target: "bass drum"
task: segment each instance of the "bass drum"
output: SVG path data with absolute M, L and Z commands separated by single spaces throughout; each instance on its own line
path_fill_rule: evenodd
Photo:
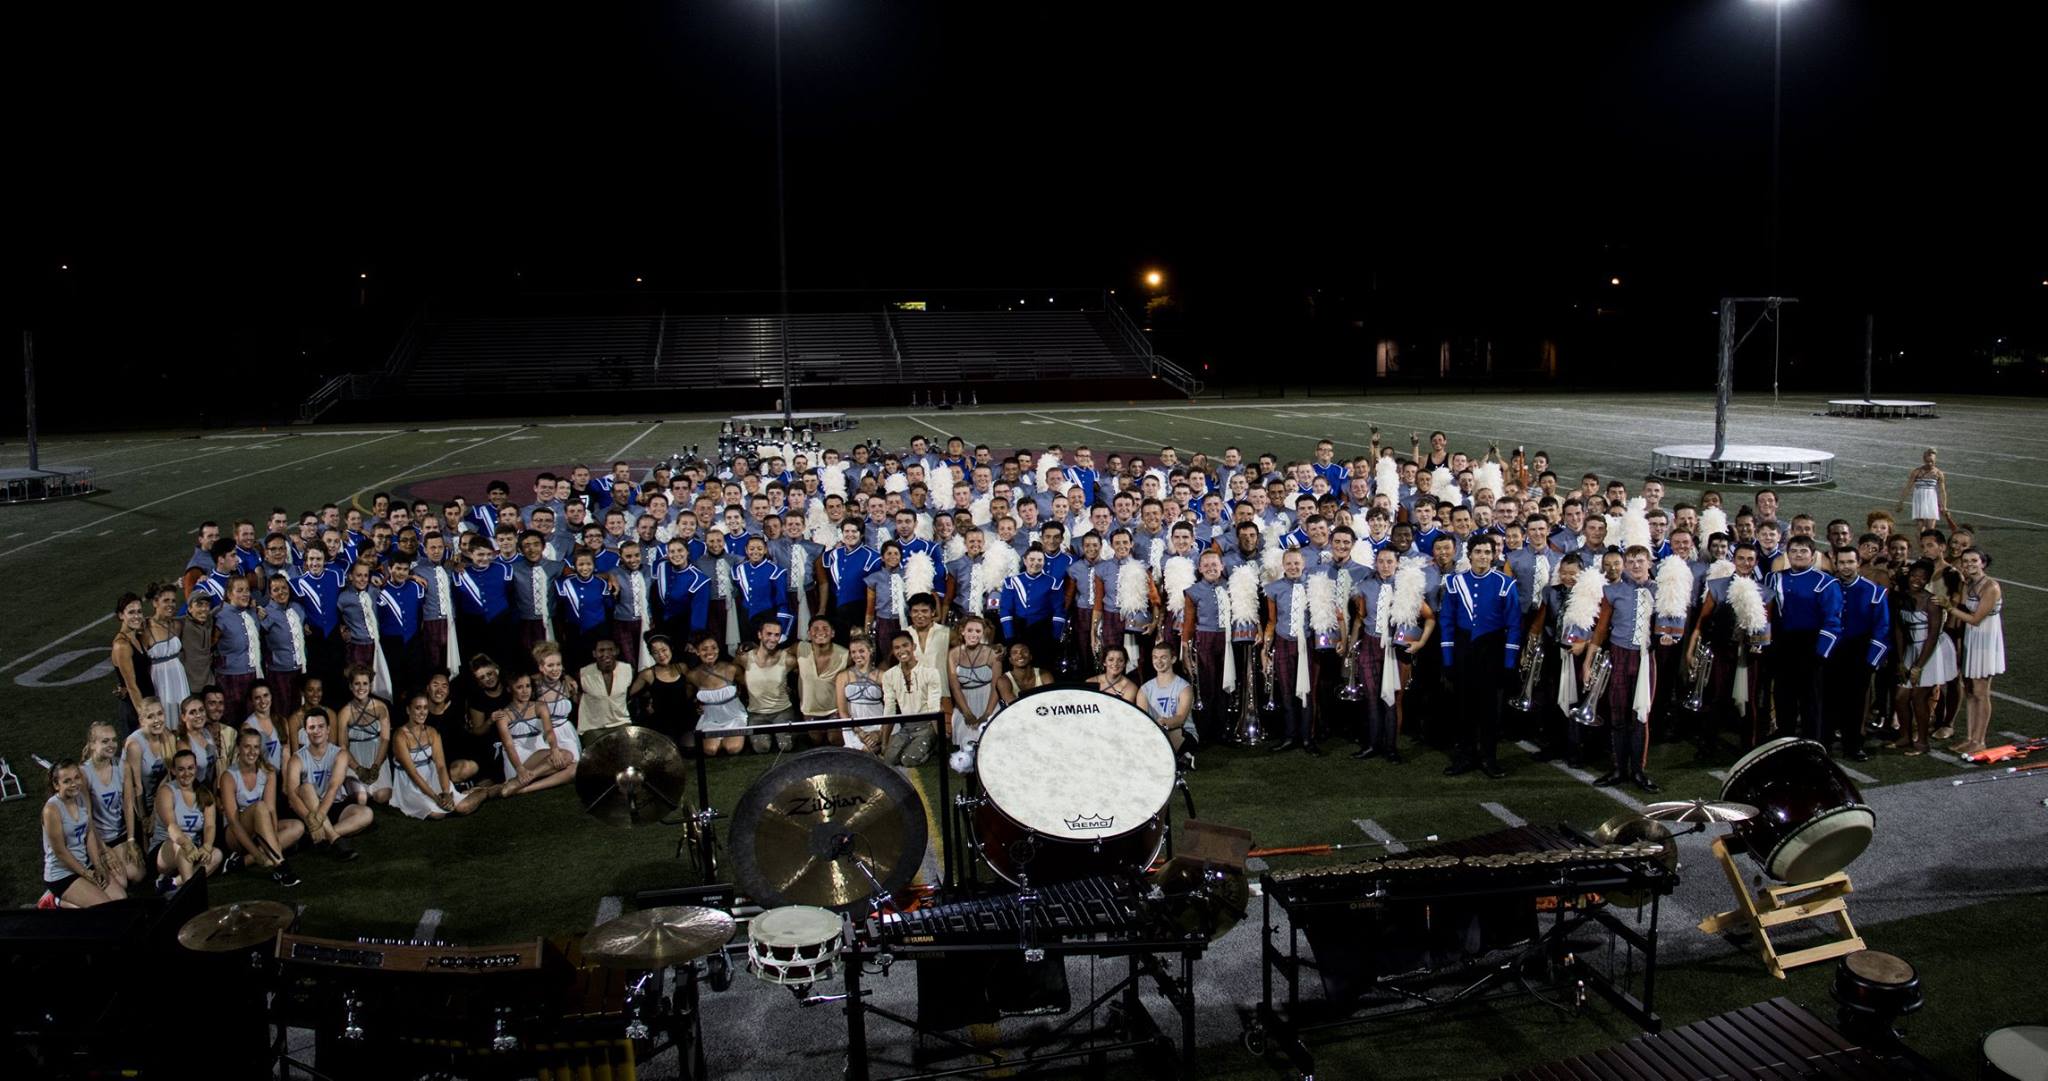
M 1760 815 L 1734 825 L 1732 835 L 1771 877 L 1788 883 L 1812 882 L 1845 868 L 1865 851 L 1874 834 L 1875 814 L 1864 802 L 1857 787 L 1816 741 L 1787 737 L 1766 742 L 1736 761 L 1724 783 L 1720 798 L 1757 807 Z
M 1154 861 L 1166 838 L 1164 811 L 1175 781 L 1175 758 L 1166 732 L 1141 709 L 1117 697 L 1082 688 L 1052 687 L 1029 692 L 994 715 L 982 729 L 976 762 L 984 794 L 974 810 L 975 846 L 992 871 L 1013 884 L 1049 884 L 1105 874 L 1143 872 Z

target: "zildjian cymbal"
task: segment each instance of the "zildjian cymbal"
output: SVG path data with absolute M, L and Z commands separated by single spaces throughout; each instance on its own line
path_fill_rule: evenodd
M 1652 803 L 1643 809 L 1642 817 L 1656 820 L 1693 823 L 1738 822 L 1756 817 L 1760 812 L 1756 807 L 1736 802 L 1695 799 Z
M 843 909 L 875 895 L 876 883 L 892 894 L 906 887 L 922 864 L 929 840 L 923 799 L 902 775 L 872 755 L 839 748 L 822 748 L 791 756 L 762 774 L 741 796 L 731 820 L 730 844 L 736 880 L 748 897 L 768 908 L 794 904 Z
M 288 929 L 296 919 L 296 911 L 286 904 L 272 901 L 252 901 L 219 906 L 199 913 L 182 925 L 178 933 L 178 941 L 186 948 L 202 952 L 232 952 L 250 948 L 274 939 L 279 932 Z
M 577 766 L 575 785 L 580 802 L 596 818 L 609 823 L 628 826 L 658 823 L 683 801 L 687 780 L 684 761 L 674 742 L 661 733 L 645 727 L 627 726 L 598 732 L 585 747 Z
M 583 958 L 602 967 L 652 971 L 691 961 L 721 949 L 734 935 L 736 924 L 732 916 L 724 911 L 694 906 L 674 906 L 649 909 L 622 915 L 587 932 L 582 945 Z
M 1679 863 L 1677 847 L 1672 831 L 1662 823 L 1633 812 L 1622 812 L 1605 821 L 1591 833 L 1591 840 L 1597 845 L 1631 847 L 1640 843 L 1661 846 L 1661 851 L 1651 858 L 1667 872 L 1675 873 Z M 1622 907 L 1637 908 L 1647 903 L 1650 897 L 1649 891 L 1623 891 L 1608 891 L 1605 895 L 1609 903 Z

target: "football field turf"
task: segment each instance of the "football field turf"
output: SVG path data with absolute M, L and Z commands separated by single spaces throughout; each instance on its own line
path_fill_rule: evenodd
M 0 746 L 33 798 L 0 804 L 0 903 L 30 905 L 41 891 L 36 821 L 45 786 L 29 755 L 76 755 L 89 720 L 114 715 L 106 657 L 114 596 L 178 573 L 200 519 L 262 518 L 274 504 L 291 512 L 452 475 L 509 476 L 517 500 L 535 469 L 660 458 L 688 444 L 713 445 L 718 416 L 542 418 L 416 426 L 370 423 L 250 431 L 63 436 L 45 441 L 44 463 L 93 465 L 105 492 L 84 501 L 0 508 L 0 566 L 10 582 L 0 626 Z M 1639 484 L 1653 445 L 1712 441 L 1709 397 L 1597 395 L 1589 392 L 993 407 L 944 412 L 872 411 L 837 446 L 872 437 L 899 448 L 914 434 L 957 435 L 998 449 L 1085 444 L 1153 459 L 1159 447 L 1305 458 L 1317 437 L 1334 438 L 1340 460 L 1364 451 L 1371 422 L 1404 453 L 1410 431 L 1445 430 L 1452 448 L 1478 455 L 1490 443 L 1547 450 L 1565 488 L 1587 470 Z M 490 804 L 470 819 L 430 824 L 382 811 L 352 865 L 302 858 L 303 885 L 288 892 L 253 874 L 234 875 L 213 887 L 219 900 L 280 896 L 303 905 L 306 930 L 338 936 L 404 937 L 436 919 L 440 938 L 474 944 L 587 929 L 608 899 L 691 880 L 669 829 L 615 830 L 583 817 L 568 789 Z M 1997 682 L 1993 732 L 2048 733 L 2041 596 L 2048 588 L 2048 408 L 2023 399 L 1941 399 L 1939 420 L 1865 421 L 1819 417 L 1815 398 L 1740 398 L 1731 412 L 1730 441 L 1813 446 L 1837 454 L 1834 488 L 1783 491 L 1782 512 L 1861 520 L 1869 509 L 1891 509 L 1923 446 L 1939 447 L 1957 520 L 1974 525 L 2004 587 L 2008 670 Z M 1502 808 L 1525 820 L 1593 826 L 1619 809 L 1611 796 L 1504 743 L 1505 782 L 1442 778 L 1443 756 L 1417 743 L 1405 768 L 1365 768 L 1345 758 L 1208 750 L 1190 781 L 1202 817 L 1249 827 L 1261 846 L 1353 839 L 1366 818 L 1396 836 L 1456 838 L 1500 828 Z M 1963 912 L 1865 928 L 1866 937 L 1950 978 L 1919 1021 L 1944 1056 L 1964 1054 L 1975 1030 L 2039 1012 L 2037 987 L 2022 973 L 2048 912 L 2039 897 L 1992 901 Z M 1558 1036 L 1542 1011 L 1520 1011 L 1482 1051 L 1432 1039 L 1423 1076 L 1480 1076 L 1619 1038 L 1617 1017 Z M 1787 991 L 1746 956 L 1730 955 L 1671 968 L 1662 995 L 1668 1019 L 1681 1022 Z M 1719 781 L 1684 743 L 1656 743 L 1649 768 L 1668 798 L 1718 795 Z M 1876 787 L 1958 775 L 1955 762 L 1885 753 L 1857 767 Z M 725 808 L 769 759 L 752 756 L 713 764 L 714 805 Z M 1813 1006 L 1825 1006 L 1825 964 L 1796 976 L 1789 988 Z M 1213 1070 L 1256 1077 L 1261 1067 L 1235 1050 Z M 19 440 L 0 445 L 0 467 L 26 464 Z M 1958 835 L 1996 833 L 1999 822 L 1956 821 Z M 2018 944 L 1979 933 L 2031 925 Z M 1665 502 L 1696 501 L 1698 489 L 1673 485 Z M 2016 779 L 1996 787 L 2027 786 L 2048 798 L 2048 781 Z M 2004 1013 L 1983 1003 L 2002 991 L 2014 996 Z M 1724 487 L 1732 511 L 1749 493 Z M 1699 934 L 1667 922 L 1666 936 Z

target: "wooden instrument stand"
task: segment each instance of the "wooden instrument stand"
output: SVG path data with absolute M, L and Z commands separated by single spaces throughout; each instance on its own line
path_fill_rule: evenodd
M 1707 918 L 1698 925 L 1701 931 L 1715 935 L 1727 930 L 1747 931 L 1754 939 L 1766 967 L 1775 978 L 1784 979 L 1788 969 L 1838 957 L 1866 948 L 1847 913 L 1845 896 L 1854 890 L 1846 873 L 1837 872 L 1812 882 L 1764 887 L 1760 892 L 1752 893 L 1724 838 L 1716 838 L 1710 846 L 1735 892 L 1739 907 Z M 1770 927 L 1833 915 L 1840 938 L 1814 946 L 1780 953 L 1771 938 Z M 1798 893 L 1806 896 L 1787 900 Z

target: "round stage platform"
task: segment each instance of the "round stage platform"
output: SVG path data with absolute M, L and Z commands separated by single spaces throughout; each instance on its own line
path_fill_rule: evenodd
M 1816 449 L 1776 445 L 1728 444 L 1717 458 L 1711 443 L 1658 446 L 1652 450 L 1651 474 L 1666 481 L 1763 487 L 1768 486 L 1800 487 L 1831 484 L 1834 454 Z
M 0 504 L 35 502 L 83 496 L 96 493 L 93 467 L 59 465 L 41 469 L 13 468 L 0 469 Z
M 1932 401 L 1883 399 L 1829 399 L 1827 415 L 1847 417 L 1881 419 L 1934 418 L 1938 416 L 1935 412 L 1936 403 Z

